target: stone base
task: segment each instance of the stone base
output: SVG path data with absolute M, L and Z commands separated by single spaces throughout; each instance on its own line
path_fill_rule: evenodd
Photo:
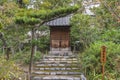
M 51 51 L 70 51 L 72 49 L 68 48 L 51 48 Z
M 72 52 L 70 51 L 50 51 L 49 54 L 51 55 L 55 55 L 58 56 L 56 55 L 61 56 L 67 56 L 72 55 Z
M 67 56 L 72 55 L 71 49 L 69 47 L 67 48 L 51 48 L 49 54 L 54 55 L 63 56 Z

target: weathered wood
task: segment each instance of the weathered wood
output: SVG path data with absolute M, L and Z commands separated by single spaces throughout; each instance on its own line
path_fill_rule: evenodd
M 66 48 L 70 47 L 69 43 L 70 45 L 70 36 L 69 35 L 70 31 L 70 27 L 51 27 L 50 31 L 51 29 L 50 33 L 51 45 L 52 48 Z

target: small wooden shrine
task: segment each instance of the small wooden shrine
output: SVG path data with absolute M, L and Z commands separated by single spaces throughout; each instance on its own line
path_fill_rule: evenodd
M 58 18 L 47 23 L 47 24 L 50 28 L 50 51 L 55 52 L 62 52 L 60 51 L 64 52 L 62 51 L 66 52 L 71 51 L 70 46 L 70 21 L 71 15 L 69 15 L 64 17 Z

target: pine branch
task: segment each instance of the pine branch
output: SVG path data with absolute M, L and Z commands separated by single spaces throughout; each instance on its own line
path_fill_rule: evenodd
M 18 15 L 15 20 L 16 25 L 17 24 L 21 24 L 19 25 L 24 24 L 32 25 L 41 24 L 39 25 L 43 24 L 48 21 L 61 17 L 71 14 L 77 11 L 79 8 L 78 6 L 73 6 L 66 8 L 62 8 L 54 10 L 52 10 L 49 12 L 45 11 L 42 13 L 39 11 L 35 11 L 35 13 L 33 9 L 33 12 L 29 11 L 24 12 L 24 11 L 20 13 L 18 13 Z
M 120 16 L 114 11 L 116 10 L 113 10 L 111 6 L 108 6 L 106 1 L 100 0 L 100 1 L 109 11 L 112 15 L 114 15 L 117 20 L 120 20 Z

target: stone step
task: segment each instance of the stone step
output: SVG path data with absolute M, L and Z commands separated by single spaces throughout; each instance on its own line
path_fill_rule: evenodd
M 43 62 L 35 62 L 34 64 L 79 64 L 77 63 L 81 64 L 79 62 L 75 61 L 74 62 L 74 63 L 71 61 L 54 61 L 56 62 L 52 61 L 48 62 L 50 61 L 45 61 Z
M 35 74 L 33 73 L 31 77 L 40 77 L 53 76 L 66 76 L 77 77 L 81 77 L 79 76 L 83 73 L 76 75 L 70 75 L 72 74 L 68 75 L 63 74 L 59 75 L 48 75 L 44 74 L 38 75 L 40 74 Z
M 39 62 L 35 62 L 35 64 L 78 64 L 78 61 L 41 61 Z
M 40 62 L 79 62 L 76 60 L 40 60 Z
M 50 66 L 44 66 L 38 65 L 33 67 L 40 68 L 57 68 L 55 67 L 62 68 L 79 68 L 79 66 L 77 65 L 71 65 L 73 66 L 67 65 L 69 66 L 60 65 L 56 66 L 58 65 Z
M 64 58 L 46 58 L 48 59 L 44 58 L 39 61 L 44 60 L 50 61 L 48 60 L 53 61 L 77 61 L 77 59 L 75 58 L 68 59 Z
M 40 66 L 36 67 L 37 68 L 46 68 L 44 69 L 54 68 L 58 67 L 59 68 L 79 68 L 79 66 L 52 66 L 54 67 L 48 66 Z M 35 68 L 34 68 L 34 69 L 35 69 Z
M 55 63 L 53 62 L 57 63 L 61 63 L 59 62 L 64 63 L 64 62 L 71 63 L 78 63 L 78 61 L 46 61 L 44 60 L 39 62 L 50 63 Z
M 47 59 L 50 58 L 67 58 L 65 59 L 77 58 L 74 56 L 50 56 L 46 55 L 48 56 L 44 56 L 42 57 Z
M 80 77 L 76 77 L 66 76 L 47 76 L 43 77 L 35 77 L 31 80 L 81 80 L 81 78 Z
M 65 70 L 70 71 L 77 70 L 81 70 L 78 68 L 62 68 L 57 67 L 53 68 L 37 68 L 33 69 L 36 70 L 39 71 L 37 70 L 46 71 L 46 70 L 53 71 L 57 71 L 55 70 L 59 71 L 57 70 L 64 71 Z
M 77 68 L 76 69 L 74 68 L 67 68 L 69 69 L 63 68 L 36 68 L 35 67 L 34 72 L 58 72 L 58 71 L 62 72 L 60 71 L 65 72 L 80 72 L 81 70 Z
M 34 75 L 32 76 L 43 75 L 47 75 L 45 76 L 50 75 L 73 75 L 71 76 L 76 75 L 81 75 L 81 73 L 79 72 L 73 72 L 61 71 L 48 72 L 41 71 L 37 71 L 32 73 Z
M 44 66 L 60 66 L 58 65 L 63 66 L 61 65 L 67 66 L 78 65 L 79 67 L 79 64 L 77 63 L 43 63 L 39 64 L 41 63 L 37 63 L 33 65 L 35 66 L 39 66 L 37 65 Z
M 37 66 L 78 66 L 78 64 L 36 64 L 38 65 L 34 65 Z
M 50 58 L 67 58 L 65 59 L 77 58 L 74 56 L 46 56 L 42 57 L 47 59 Z
M 48 54 L 50 55 L 44 55 L 42 59 L 38 62 L 35 62 L 33 66 L 34 66 L 33 72 L 34 71 L 32 74 L 32 80 L 80 80 L 80 74 L 81 76 L 80 69 L 80 65 L 78 64 L 78 60 L 75 55 L 63 55 L 65 56 L 59 55 L 52 55 Z

